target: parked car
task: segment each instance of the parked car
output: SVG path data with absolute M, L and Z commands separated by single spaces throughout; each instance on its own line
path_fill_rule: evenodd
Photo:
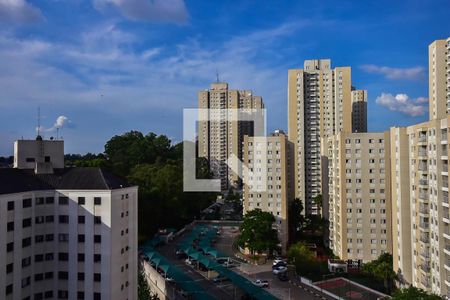
M 287 267 L 285 266 L 279 266 L 277 267 L 272 270 L 273 274 L 277 275 L 281 273 L 287 272 Z
M 287 267 L 287 263 L 284 261 L 280 261 L 282 262 L 279 262 L 271 267 L 273 268 L 271 269 L 274 269 L 280 266 L 282 266 Z
M 222 283 L 220 282 L 228 281 L 229 279 L 229 278 L 222 276 L 218 276 L 214 278 L 213 277 L 213 282 L 216 283 Z
M 287 281 L 289 280 L 288 276 L 286 272 L 282 273 L 279 273 L 277 276 L 280 281 Z
M 185 260 L 185 263 L 188 265 L 192 265 L 190 266 L 195 265 L 196 261 L 197 260 L 193 260 L 188 258 Z
M 223 267 L 224 266 L 227 268 L 231 268 L 236 266 L 234 262 L 232 261 L 227 261 L 223 263 Z
M 275 265 L 281 262 L 285 262 L 285 260 L 284 259 L 280 257 L 276 257 L 273 261 L 273 265 Z
M 253 284 L 254 284 L 259 287 L 263 288 L 267 288 L 269 287 L 269 283 L 268 280 L 264 280 L 258 279 L 253 282 Z

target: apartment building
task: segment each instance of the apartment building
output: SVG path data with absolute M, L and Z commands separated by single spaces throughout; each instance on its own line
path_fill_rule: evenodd
M 352 113 L 352 132 L 367 132 L 367 98 L 368 100 L 367 90 L 351 90 Z
M 15 143 L 14 168 L 0 168 L 0 281 L 0 298 L 5 300 L 14 299 L 137 299 L 137 187 L 128 185 L 126 182 L 99 168 L 64 168 L 64 142 L 44 140 L 38 136 L 37 140 L 29 141 L 20 140 Z
M 290 201 L 293 199 L 293 166 L 291 157 L 293 153 L 293 145 L 288 141 L 287 137 L 283 131 L 278 130 L 268 137 L 254 137 L 244 136 L 244 144 L 243 159 L 244 165 L 243 176 L 244 180 L 243 191 L 243 211 L 244 215 L 249 211 L 258 208 L 264 211 L 270 212 L 275 216 L 276 222 L 276 226 L 281 244 L 282 253 L 286 252 L 289 238 L 288 225 L 288 209 Z
M 331 68 L 331 60 L 327 59 L 319 60 L 305 60 L 303 69 L 293 69 L 288 71 L 288 130 L 289 140 L 294 144 L 295 172 L 295 196 L 304 202 L 306 214 L 319 214 L 319 209 L 312 199 L 323 192 L 322 174 L 326 169 L 321 161 L 321 143 L 326 143 L 327 139 L 341 131 L 352 132 L 352 100 L 351 67 L 341 67 Z M 357 123 L 363 124 L 367 121 L 361 120 Z
M 349 133 L 341 132 L 329 138 L 327 151 L 328 163 L 328 192 L 329 212 L 329 244 L 335 255 L 345 260 L 356 260 L 367 262 L 375 259 L 385 252 L 392 253 L 391 222 L 391 216 L 389 132 L 379 133 Z
M 210 89 L 198 92 L 198 106 L 200 110 L 201 120 L 208 120 L 206 121 L 200 121 L 198 127 L 198 157 L 204 157 L 208 159 L 214 178 L 221 179 L 221 191 L 227 191 L 230 187 L 237 188 L 241 187 L 240 175 L 232 171 L 232 169 L 239 170 L 239 165 L 231 166 L 227 165 L 227 160 L 233 155 L 242 160 L 242 144 L 244 135 L 252 136 L 254 131 L 252 123 L 247 121 L 236 121 L 237 115 L 233 112 L 225 111 L 228 109 L 239 109 L 244 110 L 263 109 L 264 105 L 261 97 L 253 95 L 253 92 L 249 90 L 232 90 L 228 88 L 228 83 L 211 83 Z
M 429 121 L 406 127 L 393 127 L 390 132 L 392 144 L 391 148 L 392 166 L 393 242 L 394 246 L 393 256 L 394 262 L 394 269 L 399 275 L 401 286 L 413 285 L 430 292 L 450 297 L 450 220 L 448 194 L 449 181 L 448 176 L 448 135 L 450 128 L 449 102 L 450 96 L 450 77 L 449 60 L 450 39 L 434 41 L 429 47 Z

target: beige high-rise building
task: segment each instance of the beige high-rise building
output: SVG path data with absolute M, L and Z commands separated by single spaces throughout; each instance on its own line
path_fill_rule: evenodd
M 245 167 L 243 172 L 244 184 L 243 188 L 244 194 L 243 213 L 258 208 L 264 211 L 270 212 L 275 216 L 278 233 L 281 243 L 282 253 L 286 252 L 287 244 L 289 239 L 288 226 L 288 211 L 289 201 L 293 199 L 293 161 L 291 158 L 293 150 L 293 145 L 288 140 L 286 135 L 281 131 L 275 131 L 271 136 L 265 137 L 250 137 L 246 135 L 244 138 L 244 145 L 243 160 Z M 266 143 L 266 147 L 262 146 Z
M 329 192 L 328 196 L 329 208 L 330 247 L 336 255 L 345 260 L 360 260 L 364 262 L 373 260 L 385 252 L 392 253 L 391 216 L 389 132 L 379 133 L 347 133 L 341 132 L 329 138 L 327 153 L 329 174 L 328 178 L 329 186 Z
M 450 112 L 450 37 L 446 40 L 437 40 L 429 45 L 429 120 L 445 118 L 448 112 Z
M 293 69 L 288 71 L 288 130 L 289 139 L 295 146 L 295 196 L 304 202 L 306 214 L 316 214 L 320 212 L 313 200 L 317 195 L 324 193 L 322 179 L 322 173 L 326 168 L 321 160 L 321 142 L 326 142 L 328 138 L 342 131 L 352 132 L 352 100 L 351 67 L 341 67 L 331 68 L 331 60 L 327 59 L 319 60 L 305 60 L 303 69 Z M 366 123 L 361 119 L 360 124 Z
M 351 94 L 352 110 L 352 132 L 367 132 L 367 94 L 367 90 L 352 90 Z
M 450 216 L 448 194 L 449 181 L 448 176 L 448 158 L 449 154 L 448 137 L 450 126 L 449 104 L 450 98 L 450 78 L 449 59 L 450 39 L 434 41 L 429 47 L 429 121 L 411 126 L 401 128 L 395 127 L 391 129 L 392 185 L 393 249 L 394 269 L 399 275 L 402 286 L 413 285 L 424 290 L 445 296 L 450 297 Z
M 242 160 L 242 144 L 244 135 L 253 135 L 253 124 L 246 121 L 227 121 L 237 117 L 228 114 L 226 109 L 260 109 L 265 108 L 261 96 L 254 96 L 252 91 L 248 90 L 230 90 L 227 83 L 219 83 L 212 83 L 210 89 L 198 92 L 198 105 L 199 109 L 210 109 L 210 111 L 203 111 L 199 113 L 207 114 L 201 117 L 206 120 L 219 119 L 224 121 L 200 121 L 198 127 L 198 156 L 208 158 L 211 170 L 215 178 L 221 179 L 221 191 L 227 191 L 230 187 L 239 188 L 240 184 L 239 174 L 234 173 L 227 164 L 227 160 L 233 154 Z M 238 165 L 233 168 L 238 170 Z

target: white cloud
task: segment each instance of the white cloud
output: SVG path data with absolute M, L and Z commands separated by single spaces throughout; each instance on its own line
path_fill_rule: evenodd
M 370 73 L 383 74 L 386 78 L 396 80 L 406 79 L 407 80 L 414 80 L 421 79 L 425 77 L 425 69 L 419 66 L 410 68 L 395 68 L 383 66 L 371 65 L 362 65 L 360 68 L 366 72 Z
M 188 18 L 188 12 L 184 0 L 94 0 L 94 7 L 102 11 L 108 6 L 115 6 L 126 18 L 137 21 L 169 22 L 171 23 L 182 24 L 187 22 Z
M 428 99 L 423 97 L 414 98 L 410 98 L 407 94 L 398 94 L 394 96 L 389 93 L 383 93 L 376 98 L 376 103 L 383 106 L 387 107 L 390 111 L 397 111 L 407 115 L 415 117 L 424 115 L 427 111 L 427 106 L 421 105 L 428 102 Z
M 25 0 L 0 0 L 0 21 L 4 21 L 22 23 L 30 23 L 42 20 L 43 18 L 40 10 Z

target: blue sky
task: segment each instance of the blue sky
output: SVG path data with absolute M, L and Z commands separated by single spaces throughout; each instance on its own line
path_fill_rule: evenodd
M 333 66 L 352 66 L 352 84 L 359 89 L 367 89 L 369 94 L 369 131 L 381 131 L 395 125 L 410 125 L 427 119 L 428 46 L 433 40 L 450 37 L 450 5 L 448 1 L 260 1 L 148 0 L 0 0 L 0 155 L 12 155 L 12 142 L 20 137 L 33 138 L 35 134 L 37 108 L 41 107 L 43 133 L 47 137 L 56 136 L 55 127 L 63 125 L 59 133 L 66 139 L 66 153 L 102 152 L 104 144 L 110 137 L 133 129 L 167 135 L 175 141 L 180 141 L 182 134 L 182 109 L 197 107 L 197 91 L 207 88 L 219 72 L 221 80 L 228 82 L 232 88 L 249 89 L 262 96 L 268 110 L 268 129 L 287 128 L 287 69 L 302 68 L 304 59 L 331 58 Z

